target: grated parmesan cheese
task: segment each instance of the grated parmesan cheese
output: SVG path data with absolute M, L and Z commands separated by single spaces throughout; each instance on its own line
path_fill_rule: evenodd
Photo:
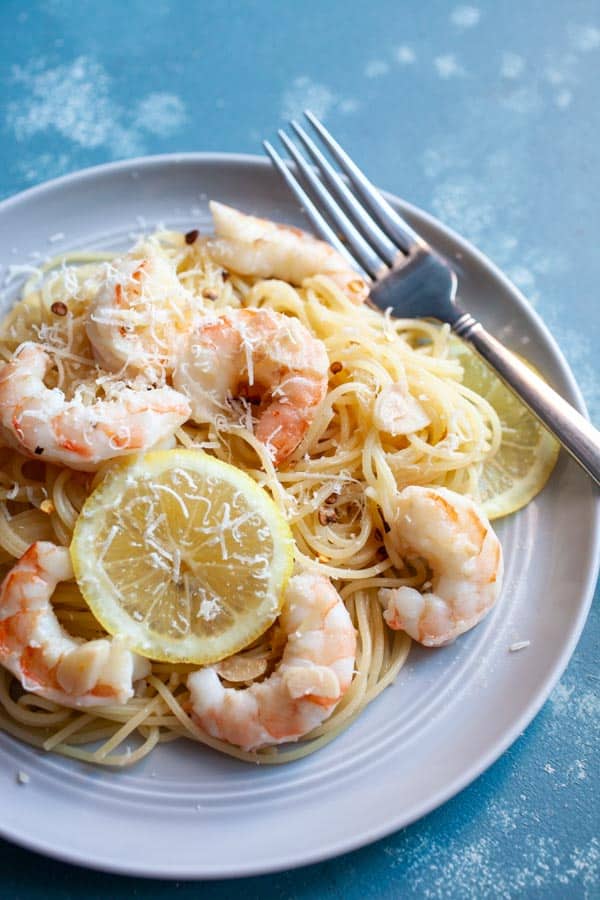
M 531 642 L 530 640 L 525 640 L 518 642 L 516 642 L 509 646 L 509 652 L 517 652 L 530 646 Z
M 221 606 L 218 600 L 214 597 L 210 599 L 203 599 L 199 607 L 198 615 L 206 621 L 212 621 L 221 613 Z

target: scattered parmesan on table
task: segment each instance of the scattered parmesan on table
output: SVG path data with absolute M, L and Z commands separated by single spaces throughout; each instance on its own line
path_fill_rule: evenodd
M 509 652 L 516 652 L 524 649 L 530 646 L 531 642 L 530 640 L 524 640 L 522 641 L 513 643 L 509 648 Z

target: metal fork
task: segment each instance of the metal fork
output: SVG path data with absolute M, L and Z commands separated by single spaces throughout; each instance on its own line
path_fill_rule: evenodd
M 294 120 L 291 126 L 318 170 L 319 174 L 282 129 L 278 134 L 314 199 L 310 197 L 290 168 L 269 142 L 265 141 L 264 146 L 273 163 L 297 198 L 319 234 L 339 251 L 353 267 L 371 282 L 370 301 L 382 310 L 391 308 L 392 312 L 403 317 L 433 318 L 449 324 L 454 332 L 471 345 L 553 434 L 596 483 L 600 485 L 600 433 L 578 412 L 487 331 L 471 314 L 461 309 L 456 301 L 457 277 L 447 261 L 434 251 L 387 202 L 312 112 L 306 111 L 305 116 L 347 179 L 343 179 L 307 132 Z

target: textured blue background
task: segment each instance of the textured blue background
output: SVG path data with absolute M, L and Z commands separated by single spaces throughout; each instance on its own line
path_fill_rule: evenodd
M 338 137 L 381 185 L 430 211 L 476 243 L 523 289 L 555 334 L 580 383 L 593 418 L 600 421 L 599 341 L 600 227 L 600 6 L 597 0 L 518 0 L 460 2 L 391 0 L 323 0 L 246 2 L 155 0 L 0 1 L 0 196 L 6 196 L 56 175 L 112 159 L 139 154 L 186 150 L 259 151 L 259 140 L 307 105 L 327 120 Z M 334 861 L 283 874 L 237 882 L 168 885 L 87 872 L 41 858 L 0 842 L 1 894 L 7 897 L 86 897 L 323 898 L 600 897 L 598 728 L 600 716 L 597 646 L 600 622 L 597 603 L 571 664 L 543 710 L 514 746 L 470 788 L 422 821 L 374 845 Z

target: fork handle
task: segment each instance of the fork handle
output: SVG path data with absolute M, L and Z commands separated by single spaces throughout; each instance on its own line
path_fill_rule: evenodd
M 496 339 L 469 313 L 463 313 L 451 326 L 456 334 L 471 345 L 486 363 L 492 367 L 503 381 L 527 406 L 531 411 L 548 429 L 571 455 L 587 472 L 596 483 L 600 485 L 600 432 L 526 365 Z

